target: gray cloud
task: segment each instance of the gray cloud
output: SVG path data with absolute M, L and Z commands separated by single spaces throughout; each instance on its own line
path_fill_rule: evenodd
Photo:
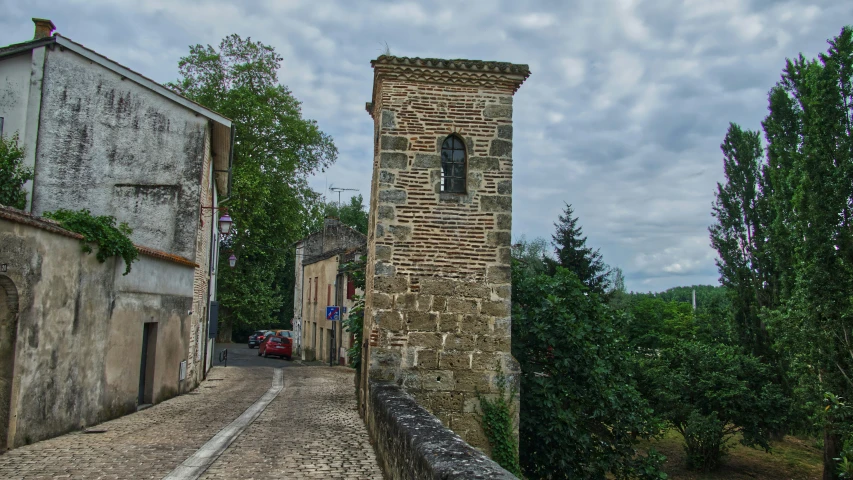
M 67 2 L 0 0 L 5 15 L 0 19 L 0 45 L 22 41 L 33 35 L 29 17 L 51 17 L 62 33 L 163 83 L 177 77 L 177 61 L 191 43 L 214 44 L 233 32 L 272 44 L 284 58 L 280 78 L 303 103 L 303 112 L 334 137 L 341 153 L 336 165 L 310 182 L 318 191 L 330 184 L 369 191 L 373 126 L 363 107 L 371 96 L 372 74 L 368 61 L 382 53 L 387 43 L 394 55 L 489 59 L 530 64 L 533 74 L 515 96 L 514 236 L 549 237 L 564 201 L 573 204 L 591 244 L 599 247 L 607 262 L 624 268 L 629 289 L 648 291 L 695 283 L 716 283 L 717 275 L 707 233 L 716 182 L 722 180 L 721 141 L 730 120 L 756 130 L 766 112 L 766 93 L 778 79 L 786 57 L 815 56 L 853 15 L 853 3 L 836 1 L 702 0 L 639 2 L 629 0 L 575 1 L 369 1 L 284 2 L 273 0 L 230 2 L 219 0 L 75 0 Z

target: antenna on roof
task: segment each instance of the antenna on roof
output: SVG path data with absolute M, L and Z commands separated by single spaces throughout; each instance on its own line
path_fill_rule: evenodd
M 338 206 L 339 208 L 341 205 L 341 192 L 344 191 L 359 191 L 359 189 L 347 188 L 335 187 L 331 184 L 328 189 L 333 192 L 337 192 L 339 197 Z

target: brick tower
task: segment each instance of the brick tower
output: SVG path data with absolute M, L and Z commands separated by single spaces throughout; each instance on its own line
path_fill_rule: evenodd
M 495 395 L 499 393 L 497 377 L 499 370 L 509 379 L 507 388 L 517 382 L 518 365 L 510 353 L 511 317 L 511 289 L 510 266 L 512 169 L 512 103 L 514 93 L 529 75 L 528 66 L 484 61 L 405 58 L 384 55 L 371 62 L 374 69 L 373 99 L 367 106 L 375 127 L 366 290 L 364 369 L 360 389 L 365 393 L 369 380 L 397 382 L 423 406 L 472 445 L 489 451 L 479 423 L 478 394 Z M 362 392 L 362 406 L 369 398 Z

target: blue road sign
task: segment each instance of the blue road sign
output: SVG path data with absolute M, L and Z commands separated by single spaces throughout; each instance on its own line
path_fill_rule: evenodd
M 340 306 L 327 306 L 326 315 L 326 320 L 336 321 L 340 320 Z

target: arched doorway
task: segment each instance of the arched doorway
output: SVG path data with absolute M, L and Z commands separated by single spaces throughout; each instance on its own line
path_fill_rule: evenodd
M 10 419 L 10 414 L 15 355 L 15 349 L 17 334 L 18 312 L 18 294 L 15 285 L 9 277 L 0 274 L 0 452 L 5 451 L 7 447 Z

